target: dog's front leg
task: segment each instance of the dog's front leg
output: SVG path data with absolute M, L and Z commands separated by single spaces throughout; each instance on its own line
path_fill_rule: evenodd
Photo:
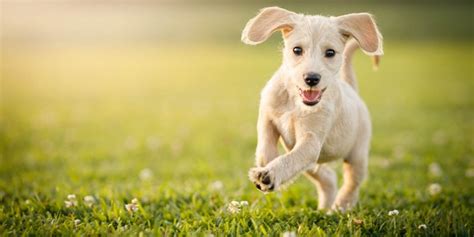
M 278 141 L 279 135 L 278 131 L 275 126 L 269 118 L 265 114 L 261 113 L 258 120 L 257 126 L 258 138 L 256 152 L 256 167 L 263 167 L 273 160 L 279 155 L 278 148 Z
M 275 159 L 266 166 L 253 168 L 249 172 L 249 177 L 252 182 L 254 182 L 257 188 L 264 192 L 272 191 L 278 189 L 281 185 L 295 177 L 301 172 L 307 169 L 317 161 L 321 148 L 321 143 L 317 136 L 312 132 L 307 132 L 302 137 L 302 138 L 290 152 Z

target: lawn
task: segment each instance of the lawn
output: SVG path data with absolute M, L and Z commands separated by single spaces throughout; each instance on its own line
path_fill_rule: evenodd
M 362 186 L 359 205 L 351 212 L 328 215 L 317 210 L 317 190 L 303 176 L 285 190 L 265 195 L 257 190 L 247 177 L 247 172 L 254 164 L 259 92 L 281 62 L 279 37 L 275 36 L 265 44 L 254 47 L 239 43 L 241 29 L 259 8 L 275 4 L 266 2 L 196 1 L 181 0 L 179 4 L 148 1 L 125 1 L 115 4 L 98 1 L 36 1 L 2 1 L 0 88 L 0 236 L 34 235 L 45 236 L 57 235 L 236 236 L 412 236 L 474 236 L 474 37 L 471 2 L 464 1 L 422 3 L 379 1 L 346 2 L 338 1 L 278 3 L 283 7 L 300 12 L 331 14 L 366 11 L 374 14 L 384 36 L 385 55 L 377 72 L 372 71 L 369 58 L 359 52 L 354 60 L 361 94 L 372 115 L 373 135 L 368 178 Z M 341 163 L 337 162 L 333 164 L 341 177 Z
M 474 117 L 472 44 L 467 42 L 409 43 L 388 41 L 380 70 L 372 72 L 369 58 L 359 53 L 355 61 L 362 95 L 371 111 L 374 126 L 369 177 L 362 187 L 360 205 L 352 212 L 327 215 L 317 211 L 316 189 L 303 176 L 284 191 L 265 195 L 259 192 L 246 177 L 248 169 L 253 166 L 253 154 L 256 143 L 255 129 L 259 91 L 279 64 L 280 58 L 277 45 L 271 44 L 255 47 L 228 45 L 206 45 L 179 47 L 165 47 L 145 45 L 131 48 L 63 48 L 5 53 L 2 71 L 2 88 L 0 192 L 0 233 L 7 235 L 93 235 L 97 234 L 154 235 L 279 235 L 290 231 L 302 236 L 347 235 L 447 235 L 470 236 L 474 235 Z M 233 208 L 229 208 L 234 200 L 249 203 Z M 388 215 L 392 210 L 398 210 L 398 215 Z

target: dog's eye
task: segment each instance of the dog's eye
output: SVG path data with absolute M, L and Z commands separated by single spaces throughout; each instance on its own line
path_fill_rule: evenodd
M 294 54 L 299 56 L 302 55 L 303 51 L 304 50 L 300 47 L 294 47 L 293 50 Z
M 335 50 L 331 49 L 327 49 L 325 52 L 325 57 L 329 58 L 334 57 L 336 53 Z

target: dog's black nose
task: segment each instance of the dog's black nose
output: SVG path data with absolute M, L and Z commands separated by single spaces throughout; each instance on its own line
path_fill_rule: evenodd
M 316 86 L 319 82 L 321 78 L 321 75 L 317 73 L 307 73 L 309 74 L 305 74 L 304 80 L 307 85 L 311 87 Z

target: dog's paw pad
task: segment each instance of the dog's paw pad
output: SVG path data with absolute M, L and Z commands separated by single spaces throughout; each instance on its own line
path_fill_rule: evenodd
M 275 188 L 275 181 L 274 177 L 270 171 L 269 171 L 264 168 L 252 168 L 249 172 L 249 177 L 251 181 L 255 184 L 256 188 L 262 191 L 263 192 L 270 192 L 274 190 Z

